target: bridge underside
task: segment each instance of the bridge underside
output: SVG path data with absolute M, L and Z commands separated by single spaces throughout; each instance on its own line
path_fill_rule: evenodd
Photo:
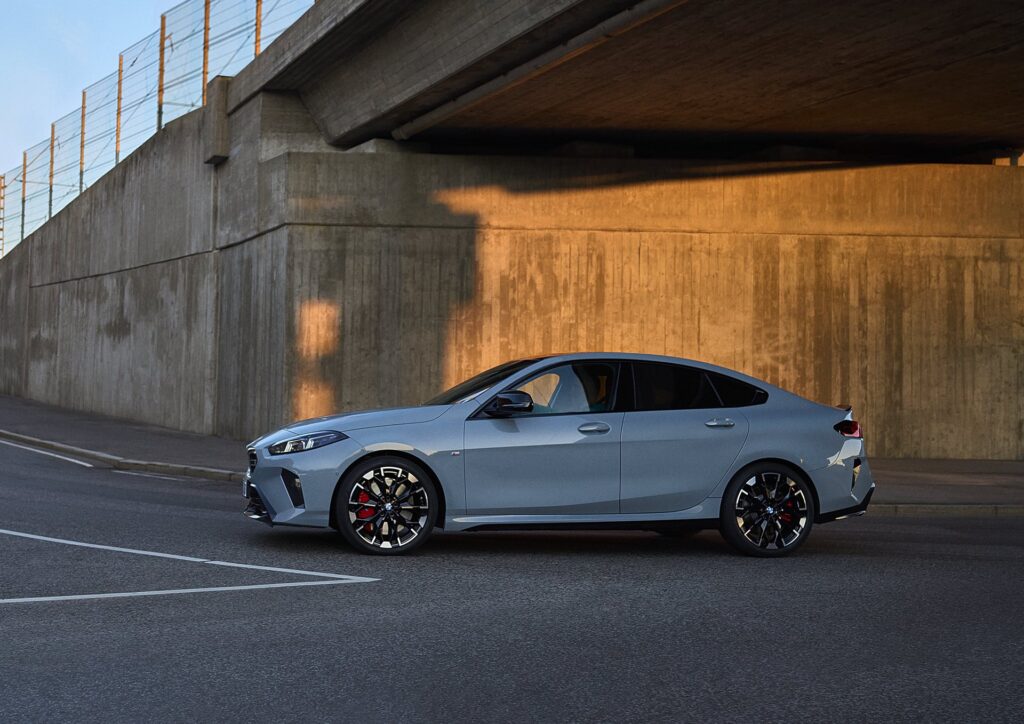
M 836 2 L 801 0 L 753 3 L 736 0 L 649 0 L 645 2 L 555 0 L 538 9 L 525 2 L 476 3 L 453 0 L 386 1 L 382 3 L 322 2 L 284 36 L 274 58 L 261 59 L 240 76 L 239 95 L 262 87 L 299 92 L 330 142 L 344 146 L 386 135 L 424 140 L 601 140 L 661 144 L 686 152 L 740 150 L 780 144 L 814 146 L 849 153 L 878 151 L 951 157 L 1024 147 L 1024 5 L 1016 1 L 964 2 L 957 0 Z M 373 34 L 374 43 L 357 43 L 359 33 Z M 418 49 L 417 63 L 410 63 L 410 44 Z M 430 37 L 430 49 L 416 46 Z

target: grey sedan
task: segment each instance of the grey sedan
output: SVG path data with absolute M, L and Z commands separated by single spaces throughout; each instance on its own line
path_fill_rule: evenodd
M 791 553 L 807 539 L 813 525 L 865 512 L 874 489 L 860 428 L 850 408 L 821 405 L 738 372 L 695 361 L 651 355 L 586 353 L 516 360 L 483 372 L 419 406 L 344 414 L 299 422 L 255 440 L 248 448 L 249 468 L 243 485 L 248 517 L 275 525 L 333 527 L 359 552 L 400 555 L 421 546 L 437 526 L 447 531 L 523 528 L 636 528 L 682 537 L 702 528 L 717 528 L 738 551 L 761 557 Z

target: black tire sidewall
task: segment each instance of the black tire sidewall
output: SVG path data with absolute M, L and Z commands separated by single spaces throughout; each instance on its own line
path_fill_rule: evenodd
M 439 500 L 437 491 L 431 475 L 419 464 L 404 457 L 394 456 L 381 456 L 368 459 L 356 464 L 345 473 L 340 482 L 335 499 L 335 518 L 339 532 L 346 541 L 359 552 L 377 555 L 404 555 L 422 546 L 432 533 L 437 515 Z M 369 471 L 380 466 L 389 466 L 400 467 L 415 476 L 427 492 L 428 500 L 428 521 L 413 541 L 403 546 L 395 548 L 382 548 L 368 544 L 354 530 L 349 519 L 348 506 L 353 487 Z
M 753 463 L 739 471 L 730 482 L 723 496 L 720 517 L 720 530 L 726 541 L 740 552 L 749 555 L 759 557 L 779 557 L 787 555 L 800 548 L 810 535 L 816 514 L 815 497 L 810 483 L 805 476 L 791 466 L 783 463 L 769 462 Z M 753 476 L 764 472 L 778 472 L 797 482 L 803 491 L 807 501 L 807 523 L 800 537 L 794 544 L 782 549 L 766 549 L 758 547 L 747 539 L 736 523 L 735 506 L 740 487 Z

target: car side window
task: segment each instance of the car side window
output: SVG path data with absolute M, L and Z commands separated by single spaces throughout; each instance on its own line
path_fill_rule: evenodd
M 664 363 L 637 362 L 633 364 L 635 383 L 635 410 L 642 411 L 672 410 L 721 407 L 721 403 L 703 371 L 687 366 Z
M 766 392 L 754 386 L 723 374 L 712 372 L 706 372 L 722 401 L 724 407 L 737 407 L 763 404 L 769 398 Z
M 529 393 L 534 402 L 533 415 L 605 412 L 610 410 L 613 402 L 617 365 L 600 362 L 580 362 L 562 365 L 543 371 L 517 386 L 514 390 Z

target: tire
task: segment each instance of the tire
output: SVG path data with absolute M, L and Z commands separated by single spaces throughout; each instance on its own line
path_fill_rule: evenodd
M 405 458 L 396 456 L 383 456 L 369 459 L 354 466 L 342 478 L 335 499 L 335 519 L 339 531 L 346 541 L 359 552 L 378 555 L 398 555 L 408 553 L 423 545 L 432 532 L 438 509 L 439 499 L 433 480 L 423 467 Z
M 764 462 L 750 465 L 739 472 L 728 485 L 723 497 L 720 518 L 720 529 L 724 539 L 741 553 L 759 557 L 778 557 L 790 554 L 805 542 L 811 531 L 816 512 L 813 494 L 810 485 L 803 476 L 790 466 L 781 463 Z

